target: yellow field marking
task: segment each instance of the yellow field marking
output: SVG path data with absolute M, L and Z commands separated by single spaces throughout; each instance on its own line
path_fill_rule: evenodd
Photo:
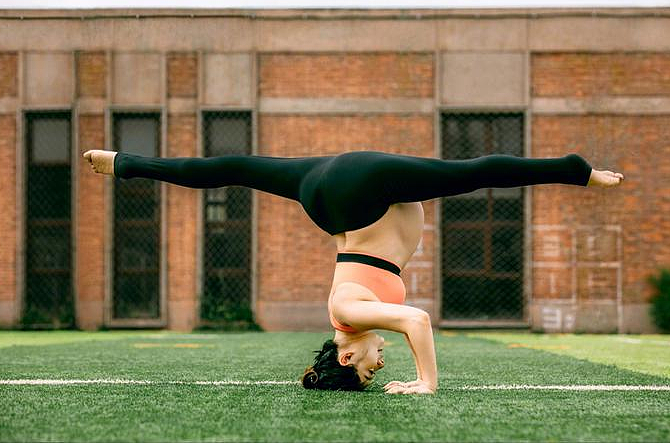
M 136 343 L 132 346 L 139 349 L 150 348 L 183 348 L 194 349 L 206 347 L 211 347 L 215 346 L 211 344 L 189 343 L 166 344 L 162 343 Z

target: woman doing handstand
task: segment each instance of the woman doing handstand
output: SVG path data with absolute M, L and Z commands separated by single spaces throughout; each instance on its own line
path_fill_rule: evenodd
M 94 171 L 126 179 L 138 177 L 159 180 L 193 188 L 214 188 L 234 185 L 248 187 L 298 201 L 317 226 L 333 236 L 337 245 L 338 255 L 328 305 L 330 320 L 335 330 L 334 339 L 326 341 L 302 379 L 305 388 L 353 390 L 364 389 L 383 365 L 383 339 L 371 330 L 382 329 L 403 333 L 415 358 L 417 380 L 409 382 L 392 381 L 384 386 L 387 393 L 435 393 L 438 379 L 432 329 L 428 314 L 420 309 L 404 305 L 405 288 L 399 274 L 415 252 L 422 234 L 424 219 L 422 201 L 470 192 L 482 188 L 504 188 L 553 183 L 608 187 L 619 185 L 624 177 L 619 173 L 595 170 L 578 154 L 569 154 L 563 157 L 538 159 L 496 154 L 465 160 L 447 160 L 399 155 L 373 151 L 351 152 L 335 156 L 284 158 L 253 156 L 229 156 L 206 158 L 154 158 L 92 149 L 84 154 Z

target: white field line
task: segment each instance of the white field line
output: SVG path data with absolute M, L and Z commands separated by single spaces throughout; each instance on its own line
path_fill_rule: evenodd
M 657 340 L 649 339 L 640 339 L 628 337 L 616 337 L 615 339 L 620 342 L 631 344 L 649 344 L 665 346 L 670 346 L 670 341 Z
M 199 385 L 224 386 L 282 385 L 297 385 L 299 381 L 266 380 L 256 381 L 223 380 L 219 381 L 163 381 L 116 379 L 75 379 L 71 380 L 63 379 L 18 379 L 14 380 L 0 380 L 0 385 L 100 385 L 104 384 L 115 385 Z M 670 385 L 483 385 L 479 386 L 466 386 L 445 389 L 449 390 L 478 391 L 501 390 L 576 391 L 670 391 Z
M 107 384 L 130 385 L 160 385 L 164 384 L 183 385 L 288 385 L 300 383 L 296 381 L 275 381 L 271 380 L 261 381 L 237 381 L 233 380 L 211 381 L 163 381 L 141 380 L 115 379 L 98 379 L 80 380 L 50 379 L 19 379 L 17 380 L 0 380 L 0 385 L 84 385 Z
M 551 390 L 570 391 L 670 391 L 670 386 L 666 385 L 487 385 L 485 386 L 466 386 L 459 389 L 465 390 L 536 390 L 547 391 Z

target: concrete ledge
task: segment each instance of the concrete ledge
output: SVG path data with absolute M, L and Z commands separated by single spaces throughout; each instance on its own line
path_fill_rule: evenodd
M 312 99 L 308 98 L 261 98 L 259 102 L 260 106 L 260 112 L 265 113 L 299 114 L 358 113 L 432 113 L 434 108 L 434 102 L 432 98 L 424 99 L 420 98 L 414 99 L 395 98 L 391 99 L 371 99 L 365 98 L 343 99 L 321 98 Z
M 653 320 L 650 314 L 650 303 L 641 303 L 639 304 L 627 304 L 623 305 L 623 317 L 621 333 L 657 333 L 659 332 L 653 322 Z
M 658 114 L 670 114 L 670 97 L 601 97 L 585 98 L 581 99 L 577 98 L 543 98 L 533 98 L 531 104 L 533 113 L 538 114 L 564 114 L 568 115 L 601 113 L 635 115 L 645 114 L 649 115 Z
M 437 21 L 437 45 L 440 50 L 459 51 L 520 51 L 525 50 L 527 43 L 527 20 L 523 18 L 503 18 L 483 20 L 474 18 L 469 19 L 457 18 Z
M 535 331 L 569 333 L 573 332 L 588 333 L 618 333 L 618 315 L 616 303 L 582 303 L 578 304 L 568 303 L 557 303 L 553 300 L 547 299 L 533 300 L 529 307 L 531 318 L 531 328 Z
M 660 51 L 670 49 L 670 29 L 668 17 L 639 16 L 635 17 L 567 17 L 545 18 L 528 21 L 528 43 L 530 51 L 618 51 L 629 50 L 638 51 L 645 50 Z
M 182 50 L 257 51 L 372 51 L 393 50 L 410 51 L 438 49 L 443 50 L 515 50 L 552 51 L 590 50 L 605 51 L 632 50 L 670 50 L 670 31 L 667 8 L 599 8 L 569 9 L 527 8 L 523 9 L 457 10 L 273 10 L 171 10 L 155 9 L 133 10 L 124 9 L 90 10 L 14 10 L 0 11 L 0 16 L 5 17 L 0 32 L 0 50 L 85 50 L 105 48 L 166 51 Z
M 321 301 L 258 301 L 256 308 L 256 321 L 265 331 L 312 331 L 321 332 L 334 330 L 329 321 L 327 306 L 327 300 Z
M 303 19 L 279 21 L 260 21 L 254 24 L 257 38 L 256 44 L 259 51 L 386 51 L 431 51 L 435 44 L 435 32 L 434 22 L 423 20 L 377 20 L 367 21 L 361 16 L 362 20 L 307 20 Z

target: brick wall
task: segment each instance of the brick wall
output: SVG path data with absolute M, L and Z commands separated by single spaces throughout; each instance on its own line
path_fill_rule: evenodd
M 416 54 L 388 53 L 360 54 L 343 53 L 341 54 L 265 54 L 260 56 L 260 95 L 264 97 L 309 97 L 314 98 L 337 97 L 379 97 L 383 98 L 412 97 L 431 97 L 433 93 L 433 54 Z
M 4 208 L 0 212 L 0 283 L 0 326 L 4 327 L 13 325 L 16 320 L 15 314 L 17 299 L 16 272 L 17 223 L 15 210 L 16 206 L 16 118 L 14 114 L 0 115 L 0 190 L 0 208 Z
M 17 225 L 16 214 L 16 118 L 14 113 L 0 114 L 0 191 L 0 208 L 4 208 L 0 213 L 0 282 L 4 282 L 0 286 L 0 326 L 6 327 L 12 325 L 16 320 L 15 314 L 17 301 L 16 270 Z M 16 52 L 0 52 L 0 100 L 7 98 L 16 98 L 18 89 L 17 84 L 18 57 Z
M 261 97 L 286 98 L 423 98 L 432 96 L 434 84 L 433 59 L 431 54 L 374 53 L 370 54 L 343 53 L 339 54 L 264 54 L 260 56 L 259 92 Z M 309 115 L 291 114 L 262 114 L 259 118 L 259 154 L 274 156 L 302 156 L 335 155 L 346 151 L 375 150 L 421 156 L 434 156 L 433 116 L 420 114 L 355 113 L 335 115 L 315 112 Z M 258 243 L 258 297 L 261 310 L 265 301 L 326 302 L 330 288 L 336 253 L 334 241 L 308 218 L 299 204 L 268 195 L 259 194 Z M 408 299 L 433 298 L 432 268 L 421 268 L 403 274 L 407 286 L 415 289 L 408 292 Z M 270 320 L 260 311 L 259 316 L 262 325 L 271 329 L 291 327 L 296 319 Z M 433 232 L 427 230 L 423 240 L 425 254 L 419 259 L 432 261 Z M 434 214 L 433 203 L 426 205 L 426 219 L 429 224 Z
M 168 86 L 168 97 L 197 97 L 197 57 L 195 53 L 185 52 L 187 53 L 180 53 L 175 52 L 167 54 Z
M 18 57 L 16 52 L 0 52 L 0 97 L 16 97 L 18 89 L 17 73 L 18 65 L 17 61 Z
M 103 98 L 106 96 L 107 82 L 107 60 L 105 52 L 99 51 L 94 52 L 81 52 L 77 53 L 76 62 L 78 80 L 77 91 L 79 97 L 92 97 Z
M 457 103 L 467 106 L 469 97 L 480 106 L 530 106 L 532 114 L 532 157 L 562 156 L 571 151 L 581 154 L 598 168 L 623 171 L 627 180 L 617 191 L 554 185 L 533 188 L 533 250 L 531 307 L 538 303 L 561 303 L 572 308 L 563 312 L 576 318 L 573 328 L 608 331 L 617 323 L 619 296 L 626 306 L 638 306 L 642 318 L 651 292 L 645 277 L 670 261 L 668 243 L 670 199 L 669 168 L 670 112 L 660 112 L 670 93 L 670 52 L 643 52 L 654 44 L 626 39 L 626 51 L 616 52 L 603 41 L 572 46 L 557 42 L 532 43 L 535 33 L 513 47 L 488 42 L 482 47 L 480 33 L 444 39 L 413 40 L 397 47 L 372 37 L 362 45 L 367 52 L 351 52 L 352 41 L 340 43 L 316 35 L 317 43 L 285 37 L 278 21 L 276 39 L 265 36 L 254 42 L 253 50 L 243 46 L 182 46 L 164 49 L 134 47 L 132 42 L 108 47 L 80 45 L 75 52 L 78 108 L 79 151 L 105 147 L 105 108 L 109 103 L 107 86 L 128 88 L 125 94 L 117 90 L 112 105 L 129 108 L 167 104 L 167 156 L 189 156 L 197 154 L 197 116 L 198 78 L 205 78 L 207 107 L 249 106 L 258 108 L 258 155 L 313 156 L 368 149 L 422 156 L 434 156 L 434 100 L 448 106 L 457 87 Z M 258 192 L 257 272 L 256 277 L 261 322 L 270 329 L 302 327 L 323 313 L 313 327 L 328 323 L 325 308 L 336 252 L 333 240 L 310 221 L 299 204 Z M 105 286 L 104 261 L 105 204 L 105 178 L 91 173 L 86 163 L 77 159 L 78 187 L 76 247 L 77 324 L 92 329 L 103 324 Z M 170 185 L 166 189 L 168 327 L 187 330 L 197 324 L 196 264 L 198 192 Z M 18 52 L 0 52 L 0 195 L 2 208 L 16 208 L 16 151 L 20 84 Z M 524 63 L 524 50 L 543 47 L 559 49 L 531 54 L 529 84 L 516 64 L 511 77 L 530 90 L 530 103 L 520 91 L 513 102 L 504 94 L 492 101 L 490 91 L 481 87 L 485 75 L 463 66 L 468 81 L 456 82 L 434 58 L 465 61 L 472 54 L 470 67 Z M 0 213 L 0 325 L 15 324 L 16 300 L 17 214 L 13 209 Z M 425 230 L 420 249 L 403 273 L 410 302 L 432 301 L 439 297 L 434 284 L 437 260 L 433 253 L 436 237 L 430 226 Z M 124 67 L 146 73 L 145 89 L 132 92 L 133 83 L 107 65 L 109 49 Z M 64 106 L 62 101 L 51 103 L 58 95 L 32 91 L 31 98 L 45 96 L 39 106 Z M 425 203 L 426 225 L 432 224 L 435 210 L 433 203 Z M 160 97 L 161 71 L 166 66 L 166 97 Z M 643 102 L 644 111 L 636 115 L 627 105 Z M 245 85 L 242 101 L 234 90 L 237 83 Z M 284 317 L 282 313 L 296 310 L 305 317 Z M 619 105 L 615 113 L 608 107 L 613 98 Z M 497 20 L 484 20 L 479 25 L 484 29 Z M 40 58 L 40 63 L 53 62 L 62 58 Z M 434 97 L 437 74 L 439 78 L 439 97 Z M 202 73 L 197 50 L 204 53 Z M 347 111 L 335 109 L 346 102 Z M 25 78 L 42 78 L 27 72 Z M 514 55 L 495 51 L 520 51 Z M 397 105 L 411 110 L 390 109 Z
M 574 329 L 610 331 L 618 327 L 616 304 L 625 311 L 627 305 L 640 307 L 636 314 L 647 319 L 637 319 L 637 330 L 649 328 L 648 315 L 643 307 L 653 293 L 646 280 L 647 276 L 670 263 L 670 176 L 669 116 L 615 115 L 591 113 L 587 115 L 534 115 L 532 131 L 533 157 L 559 156 L 573 151 L 585 157 L 594 168 L 623 172 L 626 178 L 624 184 L 615 190 L 556 186 L 537 187 L 533 192 L 534 258 L 533 301 L 561 300 L 571 303 Z M 643 96 L 663 97 L 670 92 L 670 55 L 666 53 L 608 53 L 604 54 L 553 53 L 534 55 L 532 59 L 532 94 L 539 97 L 577 98 L 592 103 L 615 97 L 631 98 Z M 629 321 L 624 318 L 624 331 Z
M 547 54 L 535 54 L 532 58 L 532 95 L 539 96 L 577 97 L 618 96 L 657 96 L 670 94 L 670 53 L 549 53 Z

